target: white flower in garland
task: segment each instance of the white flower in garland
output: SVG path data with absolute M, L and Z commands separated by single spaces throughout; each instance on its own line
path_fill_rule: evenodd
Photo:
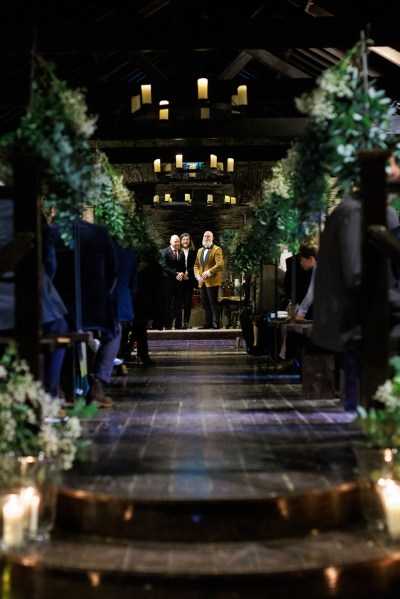
M 82 428 L 77 412 L 87 415 L 93 414 L 96 409 L 91 406 L 74 406 L 72 415 L 66 414 L 58 400 L 53 398 L 45 392 L 40 381 L 34 379 L 26 362 L 18 357 L 16 346 L 12 343 L 1 357 L 0 372 L 0 459 L 5 457 L 12 453 L 19 455 L 42 455 L 55 461 L 63 469 L 71 468 L 81 442 Z

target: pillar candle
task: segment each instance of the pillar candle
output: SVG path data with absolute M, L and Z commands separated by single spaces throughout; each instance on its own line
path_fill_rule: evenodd
M 154 159 L 154 172 L 156 173 L 160 173 L 161 171 L 161 161 L 160 159 L 156 159 L 155 161 Z
M 24 509 L 16 495 L 11 495 L 9 500 L 3 507 L 3 541 L 6 546 L 10 548 L 19 546 L 23 544 L 24 535 L 25 513 Z
M 232 195 L 231 199 L 231 203 L 232 205 L 236 205 L 236 197 L 233 197 Z
M 154 195 L 153 198 L 153 203 L 159 203 L 159 195 Z
M 211 154 L 210 157 L 210 168 L 217 168 L 217 156 L 213 154 Z
M 190 202 L 191 201 L 190 194 L 185 194 L 185 200 L 186 202 Z
M 213 202 L 213 195 L 211 194 L 207 194 L 207 204 L 212 204 Z
M 223 162 L 218 162 L 217 165 L 217 170 L 221 172 L 225 171 L 224 170 L 224 166 Z
M 136 95 L 131 97 L 131 113 L 133 113 L 140 109 L 141 105 L 140 99 L 140 95 Z
M 183 166 L 183 156 L 182 154 L 178 154 L 177 156 L 176 154 L 176 168 L 182 168 Z
M 247 95 L 247 87 L 246 85 L 242 85 L 237 88 L 238 100 L 238 104 L 241 105 L 246 105 L 248 104 Z
M 170 194 L 165 194 L 165 201 L 167 202 L 171 202 L 171 198 Z
M 230 196 L 226 195 L 224 197 L 224 203 L 226 204 L 230 204 Z
M 141 86 L 142 104 L 151 104 L 152 102 L 151 84 L 143 84 Z
M 30 507 L 32 499 L 35 493 L 34 487 L 28 487 L 21 490 L 19 498 L 20 503 L 24 510 L 25 526 L 26 530 L 29 526 Z
M 234 170 L 234 159 L 232 158 L 228 158 L 227 161 L 227 172 L 233 172 Z
M 31 499 L 30 505 L 29 522 L 29 535 L 36 535 L 38 530 L 39 520 L 39 514 L 40 498 L 38 494 L 34 494 Z
M 389 480 L 382 491 L 382 496 L 388 532 L 392 538 L 400 539 L 400 486 L 395 484 L 393 480 Z
M 169 107 L 169 102 L 166 100 L 161 100 L 159 103 L 160 108 L 159 111 L 159 120 L 168 120 L 169 118 L 169 110 L 168 105 Z
M 197 80 L 198 92 L 198 99 L 208 99 L 208 79 L 204 78 L 201 78 Z

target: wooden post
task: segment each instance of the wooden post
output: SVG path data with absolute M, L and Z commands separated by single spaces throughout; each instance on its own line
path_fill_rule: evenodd
M 27 361 L 34 377 L 42 381 L 42 357 L 40 343 L 42 328 L 41 268 L 42 260 L 41 235 L 41 208 L 39 194 L 38 169 L 33 159 L 18 158 L 13 161 L 14 173 L 14 234 L 23 233 L 33 234 L 31 249 L 18 262 L 15 268 L 15 336 L 20 356 Z
M 389 377 L 389 317 L 388 294 L 388 277 L 389 259 L 385 254 L 368 242 L 368 228 L 372 225 L 382 225 L 387 226 L 386 201 L 386 179 L 385 166 L 390 153 L 386 150 L 362 151 L 359 156 L 361 170 L 362 221 L 361 225 L 362 253 L 362 339 L 360 373 L 360 402 L 367 409 L 371 404 L 372 398 L 378 386 Z

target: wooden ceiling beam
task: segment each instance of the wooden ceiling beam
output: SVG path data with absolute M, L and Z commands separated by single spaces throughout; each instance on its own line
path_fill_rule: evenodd
M 395 19 L 383 18 L 379 17 L 369 20 L 364 17 L 333 17 L 315 18 L 305 14 L 303 17 L 279 19 L 270 18 L 244 22 L 229 22 L 229 15 L 222 26 L 230 35 L 221 35 L 221 23 L 214 21 L 207 22 L 193 20 L 190 28 L 183 28 L 178 23 L 170 22 L 166 33 L 164 24 L 145 23 L 139 28 L 132 30 L 132 23 L 94 23 L 89 27 L 84 23 L 64 23 L 58 27 L 56 23 L 36 26 L 36 48 L 38 52 L 85 52 L 89 53 L 107 51 L 121 52 L 146 51 L 225 49 L 249 48 L 334 47 L 348 49 L 359 39 L 361 30 L 368 30 L 376 45 L 397 47 L 398 41 L 398 25 Z M 34 33 L 32 26 L 25 23 L 8 22 L 4 18 L 0 25 L 0 52 L 5 54 L 30 52 L 33 45 Z

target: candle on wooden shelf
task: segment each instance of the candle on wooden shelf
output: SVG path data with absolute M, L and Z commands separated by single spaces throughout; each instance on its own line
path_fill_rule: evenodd
M 190 164 L 189 167 L 189 171 L 197 170 L 196 169 L 196 164 Z M 195 178 L 196 177 L 196 173 L 189 173 L 189 177 L 191 178 Z
M 152 102 L 152 98 L 151 85 L 149 84 L 144 84 L 140 86 L 142 87 L 141 88 L 142 104 L 151 104 Z
M 228 158 L 227 161 L 227 172 L 233 172 L 234 170 L 234 159 L 232 158 Z
M 172 167 L 171 163 L 166 163 L 165 166 L 165 172 L 167 173 L 171 173 Z
M 24 537 L 25 517 L 25 510 L 17 495 L 10 495 L 10 497 L 3 507 L 3 541 L 7 548 L 17 547 L 23 544 Z
M 154 172 L 156 173 L 160 173 L 161 171 L 161 160 L 159 159 L 155 159 L 154 162 Z
M 236 205 L 236 197 L 232 196 L 231 197 L 231 203 L 232 205 Z
M 185 193 L 185 202 L 189 202 L 191 201 L 190 194 Z
M 208 99 L 208 79 L 204 78 L 200 78 L 197 80 L 198 92 L 198 99 Z
M 225 195 L 224 198 L 224 203 L 226 204 L 230 204 L 231 199 L 229 195 Z
M 217 168 L 217 156 L 213 154 L 211 154 L 210 157 L 210 168 Z
M 176 168 L 182 168 L 183 166 L 183 155 L 181 154 L 177 154 L 176 157 Z
M 247 93 L 247 87 L 246 85 L 242 85 L 237 88 L 238 102 L 239 105 L 246 105 L 248 104 Z
M 211 194 L 207 194 L 207 204 L 212 204 L 213 202 L 213 195 Z
M 157 194 L 153 196 L 153 203 L 159 203 L 159 195 Z
M 170 202 L 172 201 L 171 196 L 168 192 L 166 195 L 165 193 L 165 202 Z
M 224 170 L 224 166 L 223 162 L 218 162 L 217 165 L 217 169 L 219 172 L 223 172 Z
M 161 100 L 159 103 L 160 108 L 159 111 L 159 120 L 168 120 L 169 118 L 169 110 L 168 105 L 169 107 L 169 102 L 166 100 Z

